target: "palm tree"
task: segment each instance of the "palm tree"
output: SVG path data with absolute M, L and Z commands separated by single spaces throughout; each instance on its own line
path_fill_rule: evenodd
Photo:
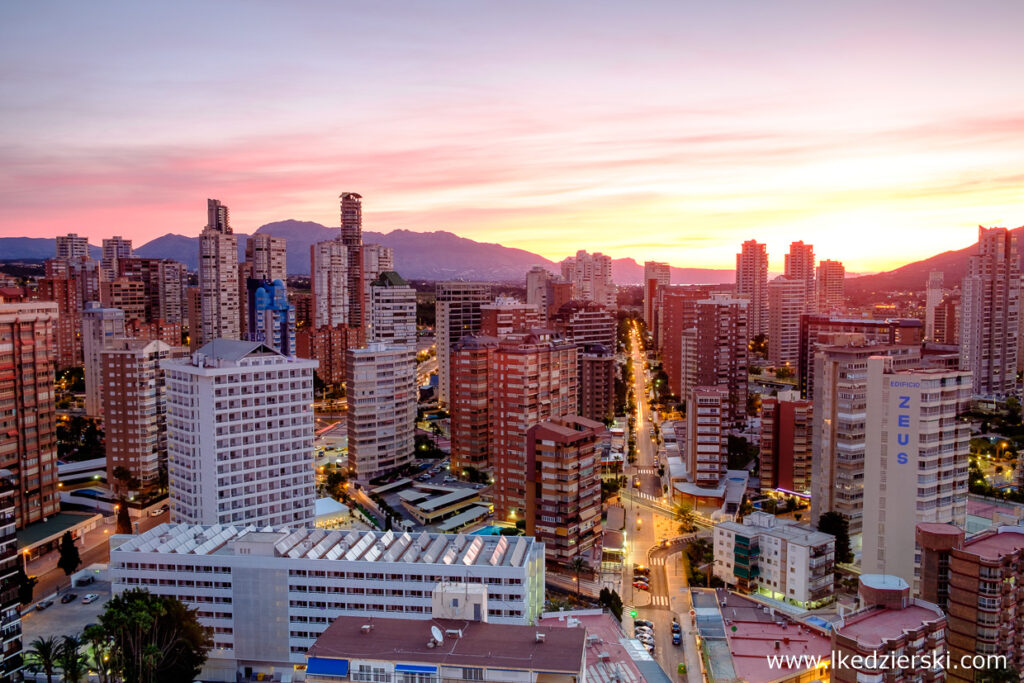
M 679 502 L 674 505 L 673 512 L 674 519 L 678 522 L 680 533 L 688 533 L 696 530 L 696 514 L 692 506 L 688 503 L 683 502 Z
M 86 666 L 90 669 L 97 672 L 100 683 L 106 683 L 109 679 L 107 672 L 109 665 L 110 642 L 105 630 L 100 625 L 90 625 L 83 631 L 82 641 L 88 644 Z
M 85 658 L 80 652 L 81 640 L 76 636 L 64 636 L 63 641 L 60 646 L 60 650 L 58 660 L 63 671 L 63 678 L 65 683 L 79 683 L 86 673 L 85 664 Z
M 36 638 L 30 644 L 30 648 L 26 653 L 43 672 L 47 677 L 47 683 L 53 683 L 53 675 L 55 666 L 59 663 L 62 648 L 60 640 L 54 636 Z
M 581 595 L 580 582 L 580 574 L 589 567 L 582 556 L 577 555 L 572 558 L 569 564 L 570 569 L 572 570 L 575 576 L 577 592 L 577 598 L 579 599 Z

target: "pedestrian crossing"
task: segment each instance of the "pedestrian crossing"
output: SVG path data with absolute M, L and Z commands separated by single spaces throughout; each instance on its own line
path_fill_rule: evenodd
M 641 498 L 653 501 L 660 501 L 662 496 L 641 491 L 634 491 L 633 495 L 638 498 Z
M 666 556 L 660 556 L 658 557 L 651 557 L 650 564 L 654 566 L 664 566 L 666 563 Z
M 651 599 L 650 607 L 669 607 L 670 602 L 668 596 L 658 595 L 653 595 Z

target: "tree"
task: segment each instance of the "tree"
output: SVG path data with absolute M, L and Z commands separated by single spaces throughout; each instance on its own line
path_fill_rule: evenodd
M 33 599 L 34 588 L 38 581 L 37 577 L 31 576 L 27 576 L 23 566 L 19 566 L 18 572 L 15 576 L 15 581 L 18 586 L 18 597 L 21 605 L 27 605 L 31 603 Z
M 696 514 L 691 504 L 683 502 L 679 502 L 674 505 L 673 512 L 674 519 L 678 522 L 680 533 L 688 533 L 696 530 Z
M 86 666 L 85 657 L 80 653 L 81 642 L 77 636 L 64 636 L 60 649 L 58 660 L 63 673 L 64 683 L 79 683 L 86 674 Z
M 69 576 L 77 570 L 82 563 L 80 557 L 79 551 L 69 530 L 62 535 L 59 551 L 59 558 L 57 566 L 63 570 L 66 576 Z
M 206 660 L 208 651 L 212 645 L 212 629 L 199 624 L 196 610 L 190 609 L 175 598 L 154 595 L 143 589 L 133 589 L 115 596 L 108 601 L 98 621 L 111 641 L 111 669 L 124 680 L 142 683 L 171 683 L 184 680 L 192 680 L 197 676 Z
M 819 519 L 818 526 L 819 531 L 833 535 L 836 539 L 835 544 L 835 558 L 837 563 L 849 563 L 853 561 L 853 554 L 850 547 L 849 530 L 848 520 L 840 513 L 833 511 L 822 513 Z
M 55 636 L 35 638 L 30 644 L 30 648 L 26 653 L 27 657 L 44 672 L 47 678 L 47 683 L 52 683 L 54 668 L 58 665 L 61 654 L 62 642 Z
M 95 624 L 90 624 L 83 630 L 82 640 L 87 646 L 87 657 L 86 664 L 89 669 L 97 672 L 99 683 L 108 683 L 109 677 L 107 672 L 109 664 L 110 640 L 102 626 Z
M 575 576 L 577 592 L 577 598 L 580 598 L 581 593 L 580 580 L 580 576 L 583 571 L 589 567 L 582 556 L 577 555 L 572 558 L 569 564 L 570 569 L 572 570 Z
M 132 526 L 129 512 L 125 500 L 122 498 L 118 506 L 118 510 L 115 533 L 120 534 L 132 534 Z
M 1006 666 L 996 668 L 987 668 L 976 673 L 975 679 L 981 683 L 1018 683 L 1021 678 L 1020 673 L 1014 669 Z

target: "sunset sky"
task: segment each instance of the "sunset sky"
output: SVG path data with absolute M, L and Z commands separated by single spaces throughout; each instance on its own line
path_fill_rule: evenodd
M 458 1 L 250 2 L 4 2 L 0 12 L 0 237 L 86 233 L 95 244 L 112 233 L 132 237 L 137 246 L 166 232 L 197 235 L 205 221 L 205 199 L 214 196 L 229 205 L 235 230 L 246 233 L 269 221 L 293 218 L 338 225 L 337 195 L 350 190 L 363 194 L 366 230 L 447 230 L 466 237 L 527 249 L 557 261 L 580 248 L 695 267 L 733 267 L 740 242 L 752 238 L 767 242 L 775 271 L 790 240 L 811 241 L 819 258 L 841 259 L 850 271 L 878 271 L 974 242 L 978 225 L 1017 227 L 1024 222 L 1024 2 L 744 2 L 512 2 Z

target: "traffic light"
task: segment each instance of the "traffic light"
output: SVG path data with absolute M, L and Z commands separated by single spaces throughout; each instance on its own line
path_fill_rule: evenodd
M 637 616 L 637 611 L 634 609 L 630 611 L 630 616 L 635 619 Z

